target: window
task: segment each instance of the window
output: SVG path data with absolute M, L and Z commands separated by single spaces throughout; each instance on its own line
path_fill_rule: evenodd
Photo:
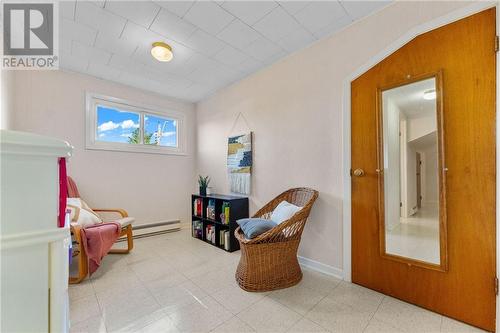
M 131 112 L 122 111 L 117 108 L 101 105 L 97 105 L 96 108 L 97 120 L 96 124 L 97 128 L 95 140 L 99 141 L 108 142 L 116 142 L 134 144 L 139 144 L 140 142 L 139 138 L 140 114 Z
M 119 99 L 91 94 L 87 94 L 86 149 L 95 149 L 166 154 L 185 154 L 184 131 L 183 127 L 184 121 L 184 115 L 174 111 L 159 111 L 155 108 L 143 106 Z
M 177 147 L 177 124 L 176 120 L 172 119 L 165 118 L 150 114 L 146 114 L 144 117 L 144 143 L 147 144 L 163 146 L 172 147 Z

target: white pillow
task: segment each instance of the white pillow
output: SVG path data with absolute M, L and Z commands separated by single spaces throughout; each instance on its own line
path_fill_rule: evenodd
M 286 201 L 281 201 L 276 207 L 273 211 L 271 215 L 271 220 L 278 224 L 279 224 L 287 220 L 300 210 L 303 208 L 290 203 Z
M 79 198 L 67 198 L 67 208 L 71 211 L 70 215 L 70 219 L 71 223 L 79 225 L 85 227 L 97 224 L 102 223 L 102 219 L 82 200 Z

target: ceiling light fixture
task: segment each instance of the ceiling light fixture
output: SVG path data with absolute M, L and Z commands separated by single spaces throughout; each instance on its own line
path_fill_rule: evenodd
M 424 99 L 427 100 L 432 100 L 436 99 L 436 91 L 435 89 L 431 89 L 431 90 L 424 91 L 423 96 Z
M 155 42 L 152 44 L 151 55 L 157 60 L 163 62 L 167 62 L 172 60 L 173 56 L 173 54 L 171 46 L 163 42 Z

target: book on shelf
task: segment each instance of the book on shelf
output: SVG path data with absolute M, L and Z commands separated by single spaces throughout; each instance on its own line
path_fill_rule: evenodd
M 219 233 L 219 247 L 226 249 L 224 250 L 229 250 L 230 246 L 230 231 L 228 230 L 220 230 Z
M 214 244 L 216 243 L 216 234 L 214 225 L 207 225 L 206 228 L 206 241 L 210 242 Z
M 200 198 L 198 198 L 193 201 L 193 207 L 194 215 L 202 217 L 202 212 L 203 200 Z
M 230 231 L 227 231 L 227 229 L 224 233 L 224 248 L 225 250 L 229 250 L 230 248 Z
M 192 233 L 193 237 L 202 239 L 202 236 L 203 225 L 202 221 L 198 220 L 194 220 L 192 223 Z
M 206 210 L 206 218 L 209 219 L 214 220 L 216 219 L 215 208 L 215 199 L 209 199 L 208 204 Z
M 225 241 L 225 232 L 227 231 L 223 230 L 220 230 L 219 233 L 219 243 L 220 247 L 224 247 Z
M 230 218 L 230 206 L 228 202 L 223 202 L 222 206 L 221 221 L 224 224 L 229 224 Z

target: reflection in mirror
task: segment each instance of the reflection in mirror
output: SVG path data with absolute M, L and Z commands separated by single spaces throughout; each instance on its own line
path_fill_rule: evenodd
M 440 261 L 439 186 L 440 179 L 438 169 L 438 133 L 436 91 L 436 77 L 426 79 L 390 89 L 382 92 L 383 157 L 384 177 L 385 253 L 438 265 Z

